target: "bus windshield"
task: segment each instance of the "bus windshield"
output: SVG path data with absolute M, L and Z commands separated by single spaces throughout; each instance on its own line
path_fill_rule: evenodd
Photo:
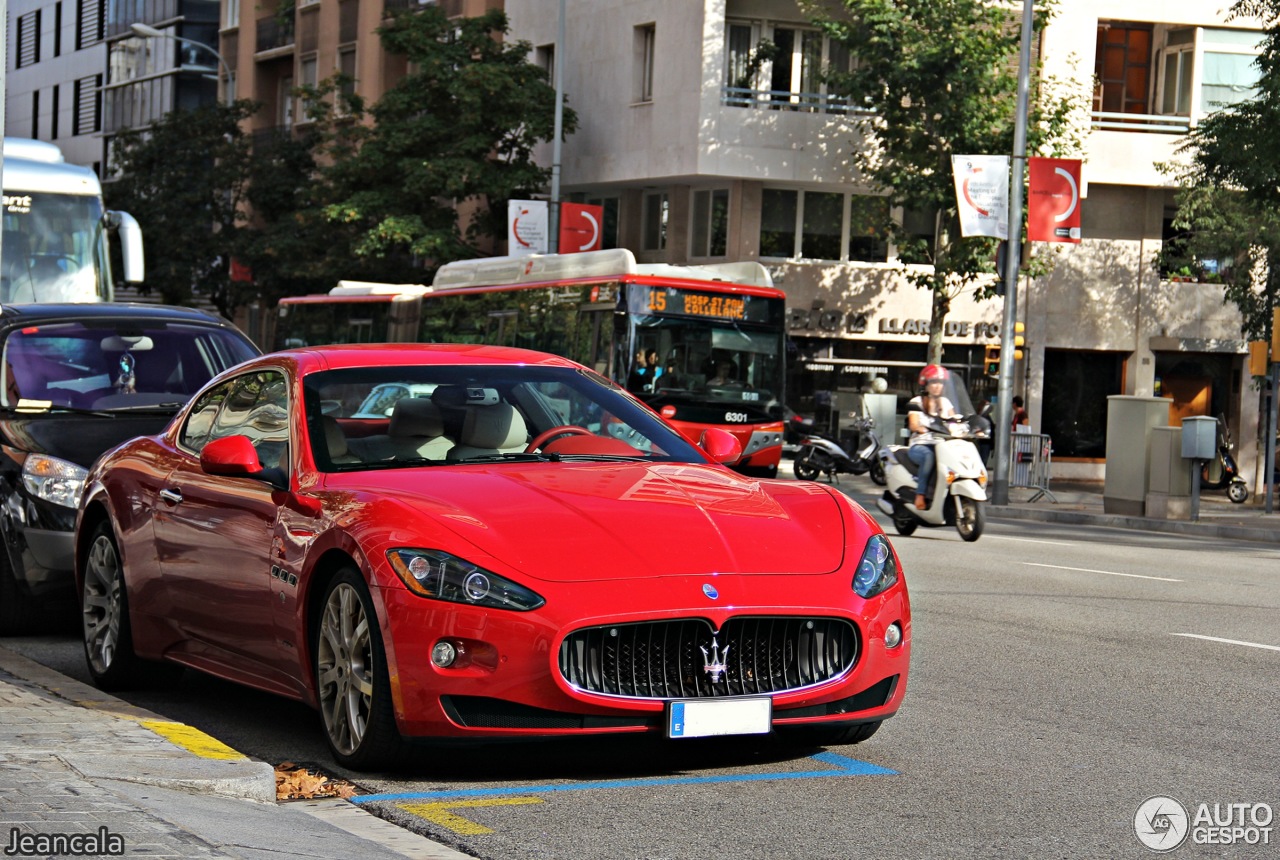
M 40 192 L 18 192 L 4 195 L 2 269 L 0 273 L 0 302 L 17 303 L 102 301 L 110 296 L 110 269 L 106 254 L 102 203 L 97 197 Z
M 649 316 L 633 318 L 636 348 L 627 379 L 627 388 L 647 400 L 651 394 L 668 401 L 736 403 L 767 406 L 780 400 L 782 379 L 782 341 L 777 331 L 725 321 Z

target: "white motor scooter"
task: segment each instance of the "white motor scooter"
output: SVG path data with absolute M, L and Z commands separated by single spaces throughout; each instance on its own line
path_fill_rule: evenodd
M 897 532 L 904 536 L 912 534 L 918 526 L 933 527 L 954 525 L 964 541 L 976 541 L 985 527 L 985 513 L 987 473 L 971 437 L 970 425 L 964 418 L 942 419 L 931 419 L 931 428 L 938 438 L 934 446 L 936 462 L 931 492 L 926 495 L 927 506 L 924 510 L 915 508 L 917 465 L 908 458 L 908 446 L 887 446 L 880 451 L 888 487 L 876 505 L 892 518 Z

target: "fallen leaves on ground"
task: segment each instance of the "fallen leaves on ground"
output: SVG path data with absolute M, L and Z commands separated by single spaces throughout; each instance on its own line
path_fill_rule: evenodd
M 355 786 L 348 782 L 311 771 L 304 767 L 291 762 L 284 762 L 275 767 L 277 801 L 334 797 L 348 799 L 355 795 Z

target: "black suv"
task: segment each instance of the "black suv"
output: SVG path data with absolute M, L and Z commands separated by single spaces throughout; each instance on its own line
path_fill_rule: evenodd
M 261 353 L 232 323 L 199 310 L 144 304 L 105 303 L 5 305 L 0 308 L 0 540 L 0 636 L 34 632 L 67 617 L 74 606 L 73 530 L 88 467 L 104 452 L 133 437 L 159 433 L 188 399 L 216 374 Z

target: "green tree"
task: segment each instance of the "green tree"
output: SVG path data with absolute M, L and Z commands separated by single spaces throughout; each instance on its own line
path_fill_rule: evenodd
M 196 295 L 205 297 L 229 318 L 241 300 L 230 278 L 230 260 L 244 251 L 244 202 L 250 172 L 251 144 L 239 126 L 256 108 L 250 101 L 239 101 L 170 113 L 149 128 L 122 131 L 116 139 L 112 162 L 120 177 L 107 184 L 105 194 L 111 206 L 130 212 L 139 222 L 144 234 L 146 281 L 141 291 L 156 294 L 167 304 L 192 305 Z
M 1165 244 L 1156 258 L 1157 267 L 1167 272 L 1184 268 L 1200 275 L 1206 260 L 1216 260 L 1225 289 L 1224 301 L 1235 303 L 1241 312 L 1241 333 L 1251 339 L 1266 339 L 1270 333 L 1274 307 L 1280 306 L 1280 144 L 1274 132 L 1280 125 L 1280 0 L 1239 0 L 1231 8 L 1231 17 L 1251 16 L 1263 22 L 1265 32 L 1257 62 L 1261 74 L 1255 96 L 1210 114 L 1194 127 L 1179 152 L 1187 160 L 1163 167 L 1177 178 L 1180 188 L 1176 196 L 1178 209 L 1172 226 L 1181 232 L 1180 239 Z
M 910 282 L 933 293 L 928 362 L 941 362 L 943 326 L 953 300 L 969 291 L 975 300 L 992 296 L 996 239 L 961 237 L 951 163 L 951 155 L 1012 154 L 1016 116 L 1020 26 L 1009 6 L 980 0 L 841 0 L 838 12 L 826 4 L 806 4 L 807 14 L 833 39 L 845 45 L 854 59 L 852 70 L 828 70 L 828 87 L 866 110 L 859 123 L 865 139 L 853 148 L 856 167 L 877 191 L 934 227 L 926 232 L 892 221 L 883 227 L 904 264 L 924 264 L 923 268 L 903 266 L 903 274 Z M 1053 94 L 1044 82 L 1032 91 L 1028 125 L 1028 152 L 1053 156 L 1079 151 L 1080 142 L 1071 131 L 1072 110 L 1082 102 Z M 1039 2 L 1033 27 L 1038 34 L 1050 18 L 1051 3 Z
M 475 18 L 449 19 L 438 5 L 399 12 L 379 31 L 386 53 L 403 57 L 411 70 L 368 111 L 374 124 L 355 128 L 350 137 L 339 142 L 327 174 L 335 196 L 325 211 L 331 220 L 354 227 L 353 264 L 381 274 L 380 280 L 421 280 L 423 260 L 432 265 L 477 254 L 475 246 L 483 237 L 503 235 L 507 199 L 527 195 L 546 186 L 551 171 L 533 162 L 533 147 L 553 136 L 555 93 L 543 69 L 528 62 L 529 43 L 503 40 L 509 29 L 505 14 L 497 9 Z M 576 127 L 575 115 L 566 108 L 563 121 L 566 134 Z

